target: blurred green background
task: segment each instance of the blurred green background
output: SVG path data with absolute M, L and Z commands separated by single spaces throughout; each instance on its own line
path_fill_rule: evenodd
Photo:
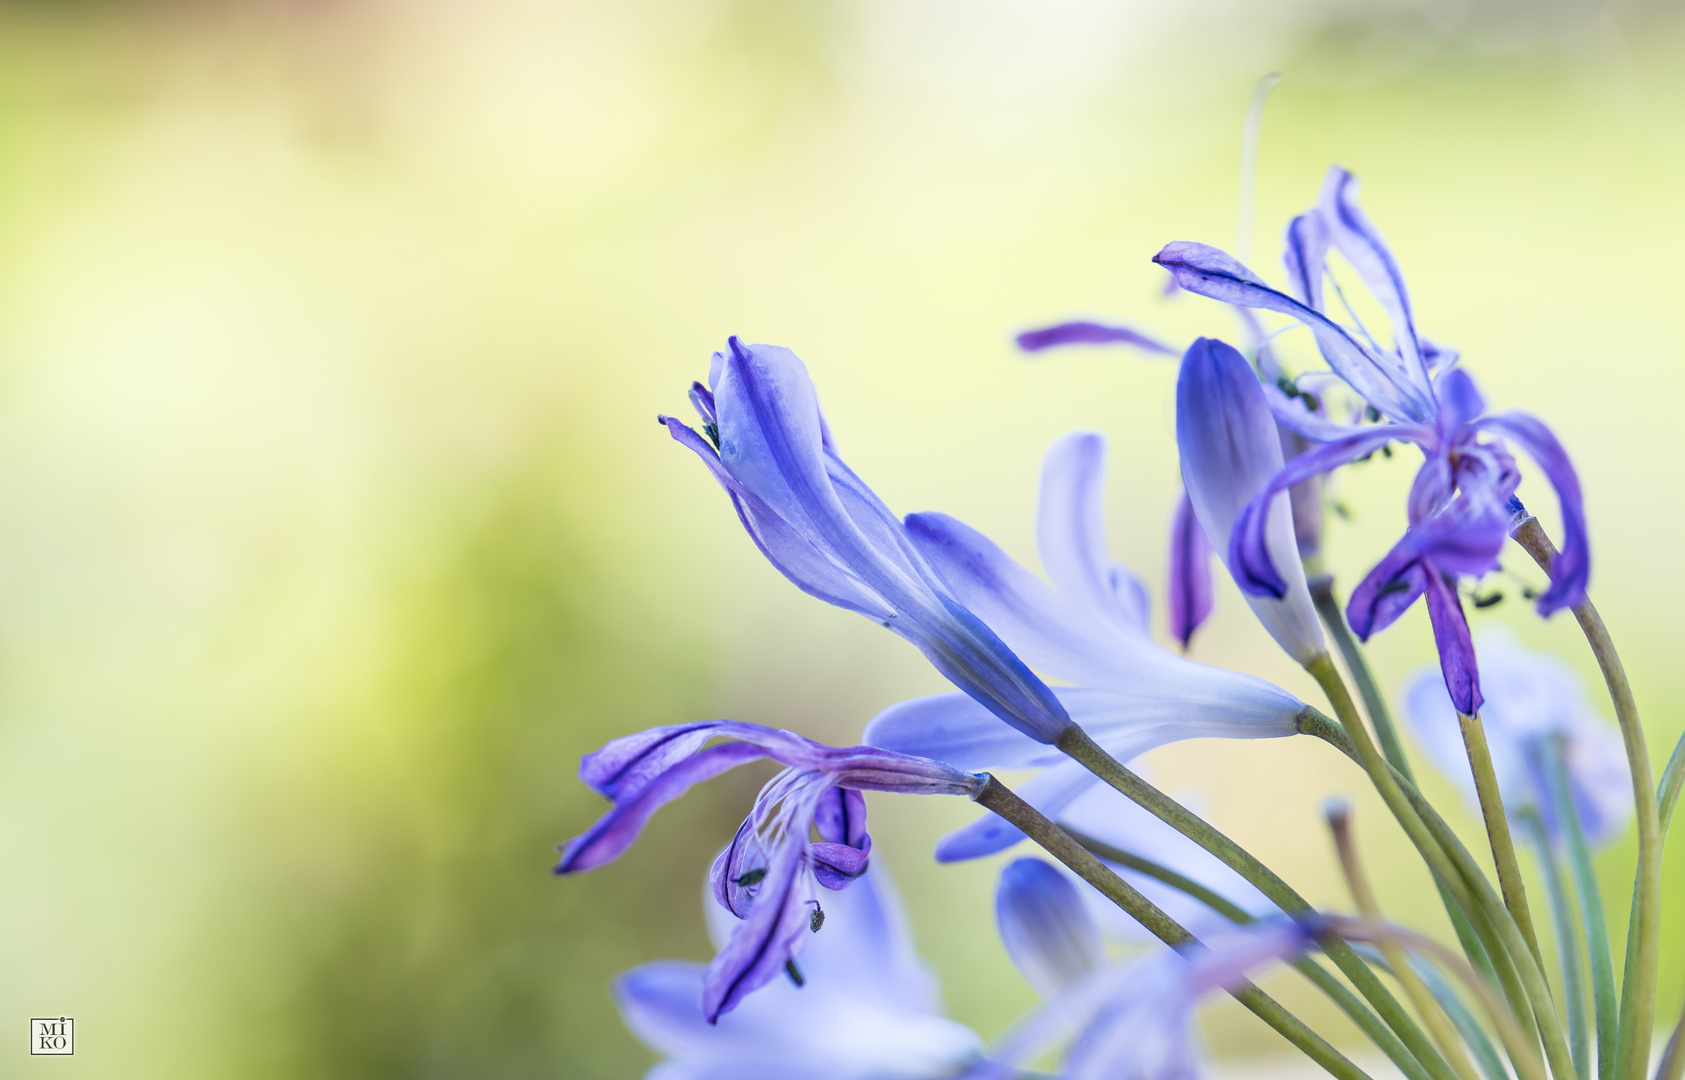
M 1099 350 L 1026 361 L 1009 347 L 1014 330 L 1074 315 L 1128 318 L 1176 340 L 1233 330 L 1214 304 L 1162 297 L 1150 255 L 1168 239 L 1233 240 L 1241 113 L 1257 77 L 1285 73 L 1263 122 L 1254 264 L 1273 274 L 1280 225 L 1310 202 L 1329 162 L 1350 166 L 1406 267 L 1426 332 L 1460 348 L 1493 402 L 1546 416 L 1577 458 L 1593 519 L 1594 594 L 1623 648 L 1660 763 L 1681 731 L 1685 670 L 1676 659 L 1685 577 L 1677 552 L 1685 165 L 1685 26 L 1664 10 L 1617 4 L 1096 3 L 1091 0 L 630 0 L 213 3 L 0 5 L 0 1030 L 0 1076 L 635 1078 L 654 1058 L 622 1030 L 605 990 L 612 974 L 659 956 L 705 957 L 700 878 L 766 773 L 718 780 L 667 811 L 621 863 L 576 880 L 550 877 L 553 850 L 602 808 L 573 777 L 579 755 L 644 726 L 726 715 L 847 742 L 878 708 L 942 684 L 901 641 L 800 594 L 762 562 L 705 473 L 656 426 L 729 333 L 795 347 L 811 366 L 845 455 L 896 509 L 954 512 L 1028 560 L 1039 454 L 1058 433 L 1087 426 L 1110 436 L 1112 548 L 1159 590 L 1173 496 L 1172 366 Z M 1318 743 L 1175 746 L 1152 756 L 1153 773 L 1321 902 L 1344 905 L 1316 808 L 1333 791 L 1357 795 L 1360 832 L 1393 914 L 1441 930 L 1428 882 L 1353 770 Z M 992 863 L 935 867 L 932 842 L 976 812 L 958 800 L 873 799 L 875 856 L 896 873 L 954 1015 L 992 1036 L 1032 1000 L 991 934 Z M 1348 474 L 1329 553 L 1348 587 L 1397 534 L 1412 463 L 1402 457 Z M 1196 657 L 1261 673 L 1315 701 L 1226 584 Z M 1596 675 L 1569 619 L 1541 623 L 1516 600 L 1478 615 Z M 1685 857 L 1670 859 L 1663 1016 L 1676 1016 L 1685 982 Z M 1389 688 L 1432 656 L 1419 607 L 1372 650 Z M 1280 1053 L 1273 1034 L 1220 1005 L 1208 1025 L 1225 1059 Z M 27 1058 L 24 1020 L 48 1013 L 77 1017 L 74 1059 Z M 1599 863 L 1614 913 L 1632 869 L 1631 837 Z M 1279 990 L 1343 1040 L 1350 1034 L 1288 981 Z M 1554 527 L 1554 501 L 1531 480 L 1521 494 Z

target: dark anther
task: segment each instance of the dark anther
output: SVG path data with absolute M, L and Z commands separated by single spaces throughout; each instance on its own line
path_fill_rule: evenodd
M 825 914 L 822 908 L 815 904 L 815 908 L 810 917 L 810 932 L 817 933 L 821 928 L 825 920 Z
M 1373 423 L 1377 423 L 1381 420 L 1382 415 L 1378 409 L 1372 405 L 1368 405 L 1365 409 L 1366 418 Z
M 805 985 L 805 978 L 801 970 L 793 959 L 787 959 L 784 966 L 784 970 L 787 976 L 790 980 L 798 989 Z
M 754 868 L 745 872 L 737 878 L 736 884 L 741 887 L 752 887 L 764 879 L 767 873 L 766 868 Z
M 1301 391 L 1300 396 L 1305 403 L 1308 410 L 1312 412 L 1316 412 L 1320 410 L 1320 402 L 1318 398 L 1312 394 Z
M 705 434 L 713 444 L 717 451 L 719 448 L 719 435 L 717 423 L 711 422 L 704 423 L 703 428 Z
M 1393 453 L 1389 445 L 1384 445 L 1379 449 L 1385 459 L 1392 459 Z
M 1277 375 L 1276 384 L 1278 387 L 1287 397 L 1292 398 L 1298 396 L 1299 392 L 1297 387 L 1293 380 L 1284 375 Z
M 1331 505 L 1333 512 L 1340 518 L 1345 521 L 1350 521 L 1352 518 L 1352 513 L 1349 507 L 1343 501 L 1335 500 Z
M 1506 596 L 1500 591 L 1494 591 L 1493 593 L 1483 596 L 1476 594 L 1471 597 L 1471 602 L 1476 609 L 1483 609 L 1495 606 L 1502 602 Z
M 1524 599 L 1531 601 L 1536 600 L 1539 594 L 1532 587 L 1523 587 L 1522 592 Z

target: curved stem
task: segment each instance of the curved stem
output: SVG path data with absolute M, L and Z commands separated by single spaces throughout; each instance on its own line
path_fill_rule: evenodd
M 1078 727 L 1071 728 L 1057 743 L 1060 750 L 1086 767 L 1089 771 L 1228 865 L 1290 916 L 1314 914 L 1312 906 L 1282 879 L 1238 844 L 1122 765 Z M 1324 945 L 1325 953 L 1372 1005 L 1413 1054 L 1436 1080 L 1455 1080 L 1453 1072 L 1406 1010 L 1348 944 L 1333 940 Z
M 1337 737 L 1310 718 L 1301 721 L 1300 730 L 1327 739 L 1365 767 L 1384 797 L 1390 791 L 1405 799 L 1405 810 L 1393 810 L 1414 842 L 1419 828 L 1427 830 L 1432 843 L 1417 845 L 1425 860 L 1469 914 L 1477 930 L 1489 929 L 1497 940 L 1488 939 L 1488 949 L 1501 977 L 1507 979 L 1506 961 L 1511 964 L 1525 994 L 1518 996 L 1513 987 L 1505 987 L 1518 1016 L 1533 1015 L 1553 1075 L 1559 1080 L 1570 1080 L 1574 1075 L 1572 1059 L 1560 1021 L 1553 1008 L 1547 981 L 1504 905 L 1466 848 L 1417 789 L 1379 760 L 1379 756 L 1357 718 L 1349 696 L 1329 661 L 1325 670 L 1334 676 L 1330 694 L 1337 710 L 1344 709 L 1351 718 Z
M 1375 1043 L 1409 1080 L 1429 1080 L 1429 1074 L 1394 1033 L 1339 980 L 1310 957 L 1300 957 L 1291 965 L 1320 989 Z M 1201 902 L 1238 925 L 1252 924 L 1257 918 L 1232 901 L 1211 889 L 1154 861 L 1123 850 L 1061 823 L 1061 828 L 1082 846 L 1104 861 L 1120 865 L 1166 884 Z
M 1563 996 L 1567 1011 L 1571 1053 L 1579 1080 L 1590 1080 L 1591 1054 L 1591 1031 L 1586 1005 L 1586 972 L 1567 883 L 1546 828 L 1535 809 L 1529 807 L 1521 814 L 1533 841 L 1542 877 L 1545 882 L 1554 924 L 1562 978 Z
M 1653 771 L 1636 702 L 1614 643 L 1596 609 L 1588 598 L 1572 610 L 1604 676 L 1623 737 L 1634 790 L 1639 850 L 1634 896 L 1634 916 L 1628 931 L 1628 964 L 1623 974 L 1618 1054 L 1623 1080 L 1643 1080 L 1648 1064 L 1649 1046 L 1653 1031 L 1659 960 L 1661 885 L 1661 826 Z M 1528 517 L 1510 533 L 1548 575 L 1559 552 L 1536 519 Z
M 1599 1080 L 1612 1080 L 1618 1060 L 1618 1014 L 1607 920 L 1587 841 L 1570 790 L 1561 737 L 1540 742 L 1538 751 L 1556 819 L 1560 824 L 1568 851 L 1570 868 L 1578 898 L 1590 970 L 1595 1012 Z
M 1543 967 L 1543 958 L 1533 923 L 1503 801 L 1480 715 L 1466 716 L 1459 713 L 1458 719 L 1497 873 L 1504 902 L 1537 962 Z
M 1167 945 L 1174 948 L 1203 947 L 1191 934 L 1057 826 L 991 775 L 974 800 L 1013 824 L 1044 849 L 1094 887 Z M 1229 990 L 1232 996 L 1338 1080 L 1372 1080 L 1368 1075 L 1281 1005 L 1250 982 L 1242 981 Z
M 1338 649 L 1348 671 L 1357 687 L 1385 758 L 1392 767 L 1407 780 L 1414 782 L 1414 775 L 1389 708 L 1360 645 L 1352 633 L 1334 590 L 1334 579 L 1330 574 L 1318 572 L 1310 574 L 1308 586 L 1319 616 Z M 1496 985 L 1498 980 L 1490 958 L 1466 916 L 1443 885 L 1436 880 L 1436 887 L 1464 952 L 1475 968 Z
M 1389 939 L 1376 941 L 1390 967 L 1448 1062 L 1462 1080 L 1478 1080 L 1473 1064 L 1464 1053 L 1464 1048 L 1450 1019 L 1438 1005 L 1425 983 L 1414 969 L 1397 943 Z M 1342 805 L 1329 808 L 1326 817 L 1335 842 L 1337 856 L 1355 904 L 1365 918 L 1377 922 L 1381 920 L 1380 910 L 1359 858 L 1351 826 L 1349 809 Z
M 1681 789 L 1685 784 L 1685 734 L 1682 734 L 1663 773 L 1658 789 L 1658 819 L 1664 845 L 1674 811 L 1680 796 Z

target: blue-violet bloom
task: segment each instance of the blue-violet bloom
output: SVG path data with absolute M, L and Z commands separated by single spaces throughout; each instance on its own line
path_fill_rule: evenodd
M 1481 634 L 1482 682 L 1486 697 L 1482 720 L 1505 809 L 1513 816 L 1529 811 L 1537 814 L 1550 838 L 1560 839 L 1561 827 L 1548 781 L 1551 756 L 1561 753 L 1573 807 L 1588 842 L 1595 848 L 1616 838 L 1633 813 L 1633 793 L 1623 744 L 1617 729 L 1598 715 L 1588 702 L 1579 678 L 1567 665 L 1552 656 L 1526 651 L 1508 632 L 1496 627 Z M 1439 680 L 1429 670 L 1418 673 L 1407 685 L 1404 695 L 1405 713 L 1420 744 L 1437 768 L 1457 784 L 1473 808 L 1479 805 L 1458 725 Z
M 712 1024 L 698 1006 L 707 974 L 703 965 L 675 960 L 652 962 L 621 975 L 614 983 L 614 995 L 627 1026 L 647 1045 L 668 1057 L 646 1074 L 645 1080 L 739 1080 L 744 1077 L 795 1078 L 802 1080 L 946 1080 L 978 1057 L 981 1042 L 973 1031 L 944 1016 L 935 977 L 915 951 L 904 911 L 881 866 L 828 903 L 825 927 L 803 954 L 804 987 L 782 982 L 767 987 Z M 709 899 L 703 904 L 717 948 L 726 946 L 735 920 Z
M 1294 735 L 1304 704 L 1262 679 L 1192 662 L 1155 643 L 1149 631 L 1146 598 L 1137 578 L 1107 556 L 1103 519 L 1104 439 L 1093 433 L 1073 433 L 1056 441 L 1045 458 L 1037 520 L 1037 545 L 1051 586 L 1016 562 L 984 535 L 943 514 L 909 516 L 909 532 L 920 552 L 948 583 L 960 601 L 994 628 L 1015 652 L 1043 674 L 1073 684 L 1054 691 L 1083 730 L 1115 757 L 1125 762 L 1154 747 L 1191 737 L 1270 738 Z M 1020 796 L 1055 820 L 1097 781 L 1081 764 L 996 722 L 986 710 L 965 695 L 951 693 L 902 702 L 882 712 L 866 726 L 866 743 L 944 761 L 963 768 L 1046 767 L 1016 789 Z M 937 858 L 954 861 L 990 854 L 1019 842 L 1024 834 L 992 813 L 942 840 Z
M 696 784 L 751 761 L 769 757 L 787 767 L 766 784 L 736 836 L 712 866 L 711 877 L 715 899 L 741 921 L 710 965 L 703 981 L 702 1012 L 711 1023 L 784 970 L 797 979 L 795 961 L 810 931 L 818 931 L 825 917 L 813 886 L 842 890 L 867 870 L 870 845 L 862 790 L 976 796 L 984 779 L 945 764 L 867 746 L 831 748 L 790 732 L 744 723 L 717 721 L 659 727 L 613 740 L 581 761 L 580 778 L 614 804 L 588 831 L 563 846 L 556 874 L 590 870 L 616 859 L 630 847 L 655 811 Z M 732 741 L 708 747 L 716 737 Z
M 805 366 L 788 348 L 746 345 L 733 336 L 728 350 L 713 355 L 708 386 L 693 384 L 690 399 L 704 422 L 706 437 L 670 416 L 659 417 L 673 438 L 696 453 L 730 497 L 744 527 L 769 561 L 804 592 L 874 620 L 917 646 L 939 671 L 1005 723 L 1039 742 L 1052 743 L 1072 723 L 1057 699 L 974 613 L 959 603 L 912 543 L 903 524 L 839 457 Z
M 1450 692 L 1459 709 L 1470 715 L 1480 708 L 1479 684 L 1459 605 L 1454 617 L 1455 575 L 1491 565 L 1482 554 L 1502 544 L 1501 524 L 1512 520 L 1520 474 L 1505 442 L 1521 447 L 1540 466 L 1560 497 L 1564 532 L 1562 551 L 1538 606 L 1542 616 L 1583 602 L 1590 565 L 1581 491 L 1575 470 L 1557 439 L 1539 420 L 1521 413 L 1490 414 L 1472 379 L 1456 366 L 1457 356 L 1420 335 L 1402 275 L 1390 250 L 1356 201 L 1356 178 L 1336 166 L 1328 175 L 1317 207 L 1289 225 L 1286 264 L 1294 296 L 1271 287 L 1219 248 L 1188 242 L 1170 243 L 1155 258 L 1186 289 L 1227 303 L 1288 314 L 1310 328 L 1330 369 L 1365 400 L 1376 423 L 1343 424 L 1317 414 L 1273 384 L 1262 388 L 1277 421 L 1321 445 L 1287 462 L 1242 512 L 1227 540 L 1230 567 L 1242 589 L 1262 596 L 1285 597 L 1292 585 L 1269 553 L 1273 502 L 1287 488 L 1383 449 L 1393 441 L 1414 443 L 1425 455 L 1407 502 L 1409 532 L 1354 594 L 1349 618 L 1362 636 L 1382 629 L 1422 593 L 1427 593 Z M 1347 258 L 1391 320 L 1394 342 L 1383 346 L 1361 327 L 1351 330 L 1326 315 L 1322 285 L 1331 248 Z

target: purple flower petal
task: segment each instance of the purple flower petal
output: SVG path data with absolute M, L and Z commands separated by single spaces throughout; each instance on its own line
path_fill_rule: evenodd
M 1022 351 L 1035 352 L 1054 347 L 1077 344 L 1126 344 L 1151 353 L 1175 355 L 1175 350 L 1140 332 L 1127 327 L 1084 321 L 1075 321 L 1020 333 L 1015 342 Z
M 1326 226 L 1321 216 L 1313 213 L 1296 216 L 1287 227 L 1283 257 L 1290 291 L 1301 303 L 1316 311 L 1322 311 L 1322 285 L 1329 242 Z
M 1004 947 L 1021 974 L 1044 999 L 1052 1001 L 1102 970 L 1108 959 L 1100 928 L 1075 885 L 1061 872 L 1039 858 L 1019 858 L 1002 869 L 995 895 L 996 924 Z
M 1234 305 L 1272 310 L 1292 316 L 1309 326 L 1328 365 L 1368 402 L 1388 416 L 1407 422 L 1430 422 L 1435 414 L 1435 403 L 1425 377 L 1393 357 L 1385 356 L 1363 345 L 1342 327 L 1306 305 L 1261 283 L 1247 268 L 1220 249 L 1192 242 L 1173 242 L 1160 251 L 1153 260 L 1171 270 L 1181 288 Z
M 1332 243 L 1356 269 L 1370 291 L 1386 311 L 1392 323 L 1401 357 L 1417 387 L 1426 387 L 1427 379 L 1405 282 L 1391 251 L 1356 201 L 1359 183 L 1353 175 L 1335 165 L 1327 175 L 1318 207 Z
M 1449 431 L 1475 420 L 1485 412 L 1486 402 L 1471 376 L 1461 368 L 1451 368 L 1437 381 L 1436 390 L 1441 406 L 1440 422 L 1443 429 Z
M 658 727 L 615 739 L 582 758 L 579 771 L 580 780 L 616 803 L 626 796 L 635 795 L 647 782 L 696 752 L 710 739 L 720 734 L 720 722 L 699 722 Z
M 1187 650 L 1194 633 L 1210 614 L 1214 603 L 1213 581 L 1210 566 L 1213 552 L 1185 490 L 1178 503 L 1172 526 L 1167 601 L 1170 634 Z
M 1428 573 L 1426 577 L 1427 604 L 1446 688 L 1456 709 L 1463 715 L 1472 716 L 1478 713 L 1483 702 L 1474 650 L 1465 615 L 1455 589 L 1438 573 Z
M 1428 571 L 1424 568 L 1415 547 L 1406 538 L 1402 540 L 1371 570 L 1353 591 L 1347 607 L 1347 618 L 1354 633 L 1363 641 L 1392 624 L 1421 596 L 1427 586 Z
M 1113 561 L 1107 551 L 1104 513 L 1105 439 L 1092 432 L 1072 432 L 1055 441 L 1045 456 L 1040 481 L 1036 526 L 1038 552 L 1043 567 L 1056 591 L 1121 631 L 1145 636 L 1148 630 L 1145 591 L 1133 574 Z
M 810 867 L 818 884 L 829 890 L 840 890 L 850 885 L 868 870 L 870 849 L 870 838 L 866 836 L 863 848 L 845 844 L 821 842 L 809 846 Z
M 724 949 L 717 954 L 703 977 L 702 1015 L 711 1023 L 740 1003 L 750 993 L 783 974 L 784 966 L 798 954 L 805 935 L 809 933 L 810 914 L 802 888 L 801 851 L 797 846 L 785 847 L 769 867 L 753 906 Z
M 670 768 L 666 772 L 644 784 L 635 795 L 619 803 L 588 830 L 564 846 L 555 873 L 566 874 L 593 869 L 616 859 L 633 843 L 651 816 L 663 805 L 680 796 L 692 786 L 764 755 L 759 748 L 743 743 L 733 743 L 702 751 Z
M 1277 428 L 1254 372 L 1237 351 L 1218 340 L 1200 338 L 1183 357 L 1177 384 L 1177 438 L 1185 486 L 1202 527 L 1225 559 L 1258 619 L 1287 653 L 1302 664 L 1326 652 L 1322 630 L 1310 600 L 1287 501 L 1277 500 L 1262 511 L 1254 534 L 1237 523 L 1243 509 L 1284 469 Z M 1234 554 L 1238 550 L 1273 570 L 1274 595 L 1265 595 L 1256 587 L 1248 588 L 1255 570 Z M 1260 541 L 1258 552 L 1249 552 L 1235 543 L 1244 533 Z
M 1590 565 L 1588 537 L 1580 485 L 1572 462 L 1552 432 L 1537 419 L 1522 413 L 1508 413 L 1483 418 L 1476 422 L 1477 427 L 1498 432 L 1519 444 L 1542 468 L 1555 489 L 1560 502 L 1564 534 L 1560 553 L 1551 570 L 1551 585 L 1538 600 L 1538 613 L 1547 616 L 1564 607 L 1572 608 L 1584 603 Z
M 1020 767 L 1047 764 L 1062 760 L 1063 754 L 1005 725 L 973 699 L 962 693 L 949 693 L 907 700 L 890 706 L 869 721 L 861 738 L 866 744 L 905 754 L 943 761 L 957 767 L 974 769 Z
M 832 788 L 817 805 L 814 817 L 815 830 L 824 841 L 862 848 L 870 844 L 866 828 L 867 809 L 864 797 L 859 791 L 841 788 Z

